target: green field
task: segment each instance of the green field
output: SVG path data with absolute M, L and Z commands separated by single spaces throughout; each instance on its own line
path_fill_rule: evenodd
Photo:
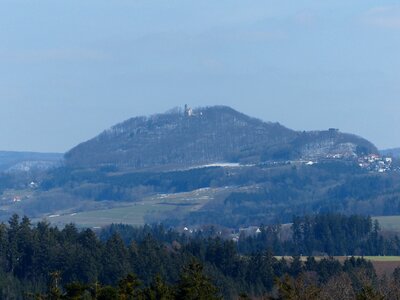
M 400 256 L 364 256 L 363 258 L 367 260 L 369 260 L 373 262 L 400 262 Z M 351 258 L 350 257 L 344 256 L 335 256 L 332 258 L 339 260 L 339 261 L 343 261 L 347 258 Z M 292 258 L 291 256 L 275 256 L 275 258 L 279 260 L 283 258 L 289 260 L 293 259 Z M 319 256 L 314 256 L 314 258 L 318 261 L 324 258 L 328 258 L 329 257 Z M 307 261 L 307 256 L 302 256 L 300 260 L 304 262 Z M 353 256 L 356 258 L 362 258 L 362 256 Z
M 365 259 L 377 262 L 400 262 L 400 256 L 364 256 Z
M 101 227 L 113 223 L 122 223 L 132 225 L 143 225 L 145 222 L 145 216 L 149 214 L 161 212 L 166 212 L 175 208 L 174 206 L 151 204 L 142 204 L 140 203 L 127 206 L 109 209 L 84 212 L 60 215 L 51 215 L 47 217 L 47 220 L 56 225 L 62 225 L 70 223 L 74 223 L 81 227 Z
M 162 220 L 162 218 L 185 214 L 199 209 L 210 201 L 224 196 L 231 191 L 229 188 L 207 188 L 197 190 L 190 192 L 171 194 L 159 194 L 146 198 L 139 202 L 131 203 L 123 203 L 121 206 L 108 209 L 101 209 L 82 212 L 59 212 L 51 215 L 47 215 L 46 218 L 51 224 L 62 226 L 69 223 L 73 223 L 80 227 L 102 227 L 114 223 L 120 223 L 138 226 L 145 224 L 147 216 L 154 220 Z
M 372 218 L 378 220 L 379 223 L 382 229 L 396 231 L 400 232 L 400 216 L 377 216 L 379 217 L 374 217 Z

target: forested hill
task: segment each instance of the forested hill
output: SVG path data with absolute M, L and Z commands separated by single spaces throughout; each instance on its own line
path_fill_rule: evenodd
M 223 162 L 256 163 L 271 160 L 282 160 L 317 157 L 325 157 L 331 155 L 352 156 L 358 153 L 376 153 L 377 150 L 373 144 L 357 136 L 342 133 L 333 129 L 325 131 L 299 132 L 287 128 L 277 123 L 271 123 L 252 118 L 225 106 L 216 106 L 203 108 L 181 110 L 177 109 L 169 112 L 148 117 L 136 117 L 114 126 L 92 139 L 77 146 L 68 152 L 65 157 L 68 165 L 74 167 L 95 167 L 111 165 L 121 167 L 135 168 L 160 167 L 185 167 L 211 163 Z

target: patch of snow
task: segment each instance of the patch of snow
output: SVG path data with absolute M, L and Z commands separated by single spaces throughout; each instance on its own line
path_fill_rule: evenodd
M 251 167 L 256 165 L 254 164 L 245 164 L 235 163 L 221 162 L 217 163 L 219 162 L 215 163 L 200 165 L 188 167 L 186 168 L 178 169 L 175 171 L 184 171 L 196 169 L 208 168 L 215 167 L 230 168 L 247 167 Z

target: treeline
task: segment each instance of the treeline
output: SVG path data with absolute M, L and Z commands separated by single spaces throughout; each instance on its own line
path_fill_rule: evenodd
M 378 221 L 374 221 L 369 217 L 354 215 L 348 216 L 340 214 L 320 214 L 316 215 L 308 215 L 301 217 L 294 217 L 290 228 L 279 225 L 260 226 L 260 233 L 249 236 L 242 236 L 238 243 L 239 251 L 243 253 L 250 253 L 257 250 L 269 249 L 278 255 L 330 255 L 334 256 L 363 255 L 373 256 L 376 255 L 400 255 L 400 240 L 398 235 L 388 233 L 382 234 Z
M 240 254 L 247 255 L 259 251 L 272 251 L 275 255 L 286 256 L 298 255 L 309 256 L 349 256 L 400 255 L 400 239 L 397 234 L 382 232 L 378 221 L 368 216 L 338 214 L 334 213 L 327 214 L 308 215 L 300 217 L 293 217 L 291 224 L 262 225 L 258 227 L 259 231 L 247 229 L 241 230 L 236 247 Z M 159 241 L 170 243 L 177 241 L 181 243 L 196 242 L 218 237 L 225 239 L 231 239 L 237 235 L 228 230 L 223 230 L 219 227 L 209 226 L 204 226 L 190 233 L 180 234 L 173 230 L 167 230 L 161 225 L 145 226 L 140 228 L 136 228 L 128 225 L 114 224 L 102 230 L 100 234 L 101 239 L 105 240 L 117 233 L 128 244 L 134 241 L 140 241 L 150 234 Z
M 115 296 L 121 294 L 124 289 L 121 285 L 128 285 L 144 299 L 171 299 L 153 297 L 154 286 L 160 284 L 170 291 L 173 299 L 210 299 L 212 298 L 180 297 L 186 272 L 197 272 L 191 278 L 199 277 L 214 297 L 221 296 L 227 299 L 233 299 L 239 295 L 256 296 L 280 297 L 285 293 L 298 288 L 299 282 L 308 281 L 307 285 L 322 293 L 325 285 L 332 280 L 350 279 L 351 288 L 354 294 L 361 293 L 368 283 L 369 288 L 375 291 L 379 287 L 379 283 L 371 263 L 362 259 L 349 258 L 342 263 L 328 257 L 318 260 L 311 257 L 305 260 L 298 255 L 291 259 L 283 259 L 274 256 L 269 243 L 261 244 L 263 237 L 268 240 L 267 230 L 256 236 L 245 238 L 238 244 L 230 240 L 219 238 L 219 232 L 210 228 L 205 231 L 198 231 L 192 236 L 178 233 L 159 225 L 137 228 L 121 225 L 115 225 L 105 229 L 97 235 L 91 229 L 79 230 L 72 224 L 61 229 L 54 227 L 43 221 L 33 225 L 27 217 L 21 219 L 15 214 L 7 224 L 0 224 L 0 299 L 23 299 L 30 295 L 44 299 L 54 292 L 60 297 L 70 297 L 68 293 L 80 291 L 86 295 L 92 295 L 94 287 Z M 282 250 L 289 246 L 290 242 L 277 239 L 274 243 L 281 244 Z M 365 221 L 361 217 L 356 223 L 357 227 Z M 185 283 L 189 290 L 194 283 Z M 90 299 L 77 297 L 68 299 Z M 92 298 L 95 299 L 119 299 L 112 298 Z M 131 299 L 128 293 L 124 299 Z
M 141 300 L 153 300 L 157 299 L 170 300 L 202 299 L 207 300 L 219 300 L 221 297 L 217 288 L 203 272 L 203 266 L 197 262 L 193 261 L 186 267 L 181 272 L 179 281 L 175 285 L 167 284 L 158 274 L 153 280 L 149 286 L 143 287 L 141 282 L 135 274 L 131 273 L 120 279 L 116 286 L 108 285 L 103 285 L 97 282 L 93 283 L 72 282 L 67 284 L 63 287 L 59 286 L 60 272 L 52 272 L 47 293 L 26 293 L 23 297 L 32 299 L 41 300 L 49 299 L 54 300 L 71 300 L 84 299 L 113 300 L 117 299 L 124 300 L 132 299 Z
M 310 256 L 304 263 L 296 256 L 290 263 L 291 267 L 283 275 L 274 273 L 272 269 L 270 274 L 264 274 L 275 278 L 273 285 L 269 289 L 255 296 L 244 292 L 234 295 L 222 295 L 218 288 L 205 273 L 203 267 L 199 262 L 193 261 L 184 267 L 176 284 L 168 284 L 161 276 L 157 275 L 148 286 L 144 286 L 140 280 L 135 274 L 131 273 L 120 279 L 116 285 L 103 285 L 97 282 L 91 283 L 74 282 L 66 284 L 62 287 L 59 283 L 60 277 L 60 272 L 52 272 L 46 293 L 26 293 L 23 298 L 42 300 L 48 299 L 55 300 L 75 300 L 79 299 L 118 300 L 134 299 L 141 300 L 204 300 L 235 299 L 241 300 L 258 299 L 273 300 L 286 299 L 397 299 L 400 295 L 400 269 L 396 269 L 391 278 L 385 277 L 381 279 L 377 277 L 371 264 L 365 260 L 352 258 L 345 260 L 343 264 L 336 260 L 330 259 L 324 259 L 317 261 Z M 286 265 L 286 261 L 282 259 L 280 265 Z M 260 285 L 260 282 L 254 282 L 253 285 Z M 8 295 L 1 299 L 9 299 Z

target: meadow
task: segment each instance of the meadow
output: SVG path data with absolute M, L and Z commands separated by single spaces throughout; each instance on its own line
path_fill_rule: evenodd
M 154 218 L 158 219 L 162 217 L 168 217 L 172 216 L 183 215 L 201 208 L 211 200 L 226 195 L 231 190 L 228 188 L 206 188 L 189 192 L 170 194 L 159 194 L 148 197 L 139 202 L 125 203 L 122 206 L 106 209 L 93 210 L 81 212 L 77 211 L 76 212 L 61 212 L 46 216 L 46 220 L 55 225 L 62 226 L 66 224 L 73 223 L 80 227 L 100 228 L 113 223 L 117 224 L 120 223 L 137 226 L 143 225 L 151 222 Z

